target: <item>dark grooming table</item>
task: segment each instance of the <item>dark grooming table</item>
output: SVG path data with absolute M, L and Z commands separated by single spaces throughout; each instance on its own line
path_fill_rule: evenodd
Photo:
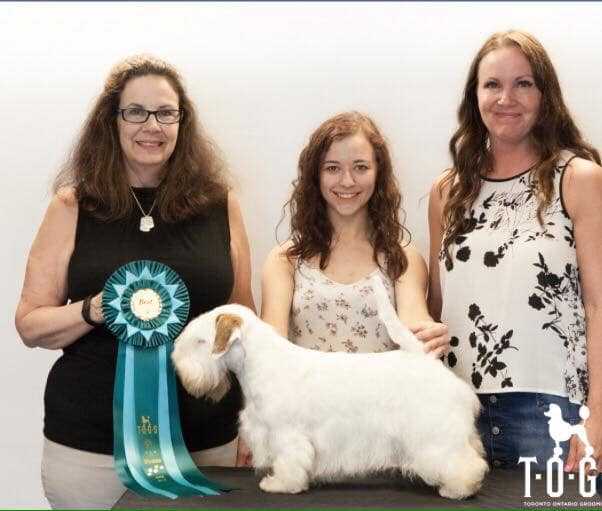
M 300 508 L 311 509 L 346 508 L 416 508 L 461 509 L 520 508 L 539 509 L 545 508 L 568 509 L 602 509 L 602 496 L 584 498 L 579 495 L 577 474 L 572 481 L 564 473 L 564 491 L 561 497 L 551 498 L 546 495 L 546 476 L 544 472 L 540 480 L 535 479 L 535 471 L 531 475 L 531 498 L 524 498 L 524 470 L 521 465 L 520 469 L 510 470 L 495 469 L 489 473 L 480 492 L 475 496 L 463 501 L 454 501 L 440 497 L 435 489 L 418 482 L 411 482 L 395 476 L 380 476 L 335 483 L 312 486 L 309 491 L 296 495 L 263 493 L 258 486 L 260 477 L 248 468 L 231 468 L 203 467 L 202 471 L 209 479 L 237 489 L 223 495 L 210 497 L 190 497 L 173 500 L 160 497 L 141 497 L 128 490 L 115 505 L 114 509 L 158 509 L 162 508 L 177 509 L 229 509 L 240 508 L 273 509 Z

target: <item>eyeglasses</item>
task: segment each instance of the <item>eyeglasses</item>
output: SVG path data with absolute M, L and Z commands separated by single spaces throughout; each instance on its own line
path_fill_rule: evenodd
M 146 123 L 150 116 L 150 115 L 154 115 L 157 122 L 161 124 L 174 124 L 179 122 L 183 116 L 183 110 L 179 109 L 169 109 L 150 111 L 143 108 L 134 107 L 132 108 L 118 109 L 116 113 L 120 113 L 124 121 L 131 123 L 141 124 Z

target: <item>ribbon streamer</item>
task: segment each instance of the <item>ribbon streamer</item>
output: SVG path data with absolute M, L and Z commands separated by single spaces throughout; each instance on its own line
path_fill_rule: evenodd
M 141 495 L 158 495 L 173 499 L 181 496 L 204 495 L 219 495 L 225 488 L 209 480 L 199 471 L 189 454 L 182 436 L 179 414 L 175 373 L 170 358 L 174 340 L 185 325 L 189 310 L 189 296 L 185 285 L 177 273 L 167 266 L 154 261 L 141 260 L 129 263 L 116 270 L 106 282 L 103 292 L 103 310 L 107 326 L 119 340 L 113 404 L 114 446 L 115 469 L 124 485 Z

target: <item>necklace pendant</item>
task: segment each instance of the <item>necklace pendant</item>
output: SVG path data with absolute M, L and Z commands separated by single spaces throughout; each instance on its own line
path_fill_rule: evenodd
M 143 232 L 148 232 L 152 229 L 154 228 L 154 222 L 153 217 L 149 215 L 141 216 L 139 229 Z

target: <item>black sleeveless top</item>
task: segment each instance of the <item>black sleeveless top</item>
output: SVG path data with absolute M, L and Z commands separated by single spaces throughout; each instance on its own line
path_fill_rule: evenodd
M 190 294 L 190 319 L 228 301 L 234 281 L 230 255 L 230 239 L 227 204 L 226 199 L 205 214 L 174 224 L 165 224 L 158 214 L 154 215 L 155 228 L 148 232 L 138 230 L 141 214 L 137 207 L 127 219 L 111 222 L 102 222 L 80 207 L 77 222 L 75 245 L 68 269 L 68 299 L 75 302 L 102 289 L 107 278 L 121 265 L 138 259 L 151 259 L 166 264 L 176 271 L 184 281 Z M 67 347 L 51 369 L 46 386 L 44 433 L 49 440 L 74 448 L 97 453 L 113 454 L 112 402 L 117 350 L 117 341 L 110 331 L 102 327 L 94 329 Z M 237 418 L 242 404 L 241 389 L 232 374 L 233 387 L 219 403 L 191 397 L 178 382 L 178 395 L 183 436 L 190 452 L 226 444 L 237 436 Z M 134 190 L 146 212 L 150 209 L 155 193 L 154 189 L 139 188 Z

